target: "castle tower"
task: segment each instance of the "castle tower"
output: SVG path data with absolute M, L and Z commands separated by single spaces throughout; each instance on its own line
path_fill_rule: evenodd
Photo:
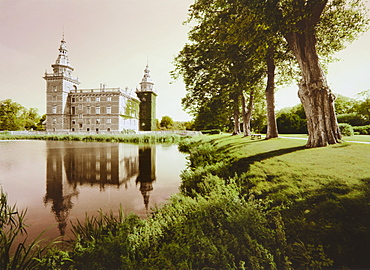
M 140 101 L 139 124 L 139 130 L 146 131 L 151 131 L 156 130 L 156 98 L 157 94 L 154 90 L 154 84 L 150 77 L 150 71 L 148 65 L 147 65 L 144 71 L 144 75 L 140 84 L 140 90 L 137 90 L 136 93 L 141 102 Z
M 63 36 L 59 49 L 59 54 L 55 63 L 50 66 L 53 68 L 53 73 L 49 73 L 45 72 L 44 78 L 46 81 L 46 94 L 47 98 L 46 111 L 46 131 L 67 131 L 71 129 L 70 112 L 70 108 L 69 93 L 73 90 L 77 90 L 77 87 L 80 83 L 77 78 L 72 77 L 72 71 L 74 70 L 71 66 L 68 59 L 68 51 L 66 47 L 66 43 Z

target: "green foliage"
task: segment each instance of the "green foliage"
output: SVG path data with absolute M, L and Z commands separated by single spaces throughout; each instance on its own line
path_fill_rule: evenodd
M 211 134 L 209 135 L 220 134 L 221 132 L 221 130 L 219 129 L 212 129 L 210 130 L 203 130 L 201 131 L 203 135 L 204 134 Z
M 233 127 L 233 123 L 230 116 L 232 113 L 228 103 L 223 100 L 219 98 L 214 98 L 208 101 L 204 105 L 200 106 L 195 115 L 194 124 L 194 129 L 196 130 L 219 129 L 223 131 L 231 131 Z
M 136 118 L 138 117 L 139 107 L 139 102 L 135 100 L 131 99 L 128 99 L 126 105 L 124 113 L 124 115 L 119 115 L 125 119 L 131 119 Z
M 347 124 L 344 124 L 342 123 L 338 125 L 341 133 L 344 136 L 352 136 L 354 135 L 354 131 L 351 125 Z
M 304 110 L 302 104 L 300 104 L 290 108 L 285 108 L 281 110 L 277 113 L 277 123 L 279 131 L 279 133 L 286 134 L 294 134 L 292 133 L 301 134 L 307 134 L 307 122 Z
M 341 114 L 337 115 L 338 124 L 339 123 L 344 123 L 348 124 L 352 126 L 361 126 L 365 124 L 365 122 L 364 118 L 360 115 L 356 113 L 351 113 L 347 114 Z
M 362 116 L 365 121 L 365 124 L 370 124 L 370 109 L 369 111 L 370 105 L 370 97 L 365 98 L 367 99 L 358 102 L 354 107 L 355 112 L 360 115 Z M 365 95 L 364 93 L 363 95 Z
M 39 269 L 321 269 L 331 267 L 335 269 L 366 269 L 370 267 L 367 254 L 370 241 L 370 177 L 368 165 L 368 145 L 346 143 L 325 148 L 305 149 L 303 140 L 281 139 L 256 141 L 238 136 L 212 135 L 182 140 L 178 148 L 189 153 L 188 167 L 182 174 L 181 193 L 171 197 L 165 205 L 155 208 L 145 221 L 134 215 L 125 215 L 120 208 L 119 214 L 99 212 L 98 217 L 89 217 L 72 225 L 75 239 L 71 244 L 69 251 L 51 250 L 48 254 L 37 259 Z
M 368 181 L 361 180 L 370 178 L 367 162 L 367 145 L 351 145 L 345 144 L 324 149 L 306 150 L 303 146 L 304 142 L 297 140 L 278 140 L 257 142 L 237 137 L 221 136 L 215 139 L 209 139 L 203 138 L 203 142 L 190 143 L 191 160 L 197 161 L 182 174 L 182 191 L 186 194 L 193 197 L 203 195 L 207 196 L 211 191 L 223 185 L 231 185 L 242 194 L 248 196 L 252 194 L 264 201 L 273 200 L 270 207 L 280 209 L 285 225 L 289 250 L 287 255 L 291 261 L 294 269 L 319 269 L 332 266 L 336 269 L 343 267 L 358 269 L 370 267 L 367 261 L 366 247 L 370 242 L 370 232 L 365 228 L 370 228 L 370 221 L 366 206 L 369 202 Z M 197 156 L 207 151 L 212 154 L 211 163 Z M 202 150 L 198 154 L 196 149 L 203 144 Z M 362 212 L 361 218 L 355 213 Z M 297 243 L 302 244 L 299 248 Z M 232 171 L 235 175 L 231 176 Z
M 145 222 L 135 215 L 129 215 L 125 216 L 121 207 L 117 216 L 111 211 L 108 215 L 100 211 L 98 217 L 86 217 L 82 224 L 79 220 L 76 224 L 72 224 L 72 231 L 75 236 L 73 251 L 70 254 L 71 262 L 73 262 L 73 267 L 79 269 L 120 269 L 123 263 L 126 264 L 125 269 L 128 269 L 133 252 L 133 244 L 130 239 L 130 235 L 138 228 L 142 227 Z
M 335 105 L 336 113 L 340 115 L 341 114 L 349 114 L 353 113 L 355 104 L 356 104 L 356 100 L 342 95 L 337 95 L 335 101 Z
M 354 132 L 358 132 L 361 135 L 370 135 L 370 125 L 365 125 L 367 126 L 359 126 L 353 127 Z
M 43 135 L 39 134 L 21 135 L 14 135 L 7 133 L 0 133 L 0 140 L 49 140 L 53 140 L 82 141 L 93 142 L 91 141 L 102 142 L 114 142 L 137 143 L 175 143 L 184 138 L 177 134 L 155 134 L 157 133 L 140 135 L 134 134 L 110 135 L 97 134 L 95 135 L 87 135 L 71 134 L 65 135 L 47 134 Z
M 327 257 L 324 251 L 324 246 L 320 245 L 316 247 L 314 245 L 306 244 L 301 241 L 299 241 L 292 244 L 293 260 L 299 261 L 299 267 L 302 269 L 322 269 L 322 267 L 328 267 L 333 265 L 333 261 Z
M 281 245 L 276 244 L 276 235 L 278 230 L 273 230 L 269 221 L 269 215 L 264 212 L 260 204 L 252 200 L 247 202 L 239 197 L 234 185 L 226 185 L 221 182 L 214 186 L 215 190 L 210 185 L 208 194 L 204 197 L 198 196 L 192 199 L 182 196 L 173 197 L 169 203 L 155 213 L 148 223 L 147 229 L 152 231 L 156 228 L 163 228 L 155 234 L 162 236 L 150 246 L 149 256 L 142 260 L 139 269 L 237 269 L 241 264 L 250 269 L 286 269 L 287 262 L 279 259 L 285 255 Z M 140 252 L 146 255 L 148 251 L 144 249 Z
M 58 248 L 52 248 L 48 250 L 48 251 L 45 255 L 40 258 L 36 258 L 36 261 L 38 261 L 37 269 L 43 269 L 48 270 L 53 269 L 51 270 L 67 269 L 67 265 L 74 261 L 71 259 L 68 251 L 63 251 Z
M 0 101 L 0 130 L 7 130 L 11 131 L 28 129 L 27 130 L 40 128 L 39 121 L 40 123 L 40 117 L 37 112 L 37 109 L 33 108 L 28 110 L 18 103 L 14 102 L 10 99 Z
M 167 116 L 163 116 L 160 122 L 160 127 L 165 129 L 169 129 L 173 127 L 174 123 L 171 117 Z
M 27 244 L 26 229 L 27 225 L 25 223 L 26 210 L 22 211 L 18 211 L 16 205 L 12 206 L 8 205 L 8 198 L 1 188 L 0 195 L 0 269 L 35 269 L 38 265 L 38 260 L 49 247 L 57 242 L 56 240 L 48 242 L 48 244 L 40 245 L 45 241 L 41 238 L 42 234 Z

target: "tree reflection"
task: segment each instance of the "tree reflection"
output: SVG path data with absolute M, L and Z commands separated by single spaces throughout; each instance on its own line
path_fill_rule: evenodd
M 98 187 L 101 192 L 105 190 L 107 186 L 112 186 L 118 189 L 122 187 L 127 188 L 130 182 L 136 178 L 136 185 L 140 184 L 139 189 L 143 197 L 145 207 L 148 211 L 150 193 L 153 189 L 152 181 L 155 181 L 155 147 L 125 144 L 60 142 L 59 147 L 55 147 L 55 142 L 48 142 L 46 184 L 46 193 L 44 197 L 44 204 L 50 203 L 52 211 L 58 224 L 60 235 L 65 235 L 65 231 L 69 214 L 73 206 L 72 198 L 79 195 L 78 186 L 88 185 L 94 188 Z

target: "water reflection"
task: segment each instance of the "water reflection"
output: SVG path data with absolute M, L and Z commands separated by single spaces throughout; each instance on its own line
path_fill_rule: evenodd
M 148 208 L 150 193 L 153 189 L 153 183 L 156 179 L 155 166 L 155 148 L 147 147 L 140 147 L 139 152 L 139 174 L 136 180 L 136 184 L 140 184 L 140 190 L 143 197 L 146 210 L 148 210 Z
M 44 197 L 44 205 L 51 204 L 51 209 L 58 224 L 60 235 L 65 235 L 68 217 L 73 205 L 72 198 L 79 196 L 79 187 L 86 186 L 99 187 L 102 192 L 108 187 L 127 188 L 130 182 L 136 178 L 135 182 L 138 186 L 143 198 L 145 209 L 148 210 L 150 194 L 153 189 L 153 183 L 156 178 L 156 156 L 155 147 L 123 144 L 101 144 L 88 147 L 88 143 L 81 144 L 81 147 L 76 147 L 76 142 L 65 142 L 59 147 L 55 147 L 53 142 L 49 142 L 47 149 L 46 193 Z

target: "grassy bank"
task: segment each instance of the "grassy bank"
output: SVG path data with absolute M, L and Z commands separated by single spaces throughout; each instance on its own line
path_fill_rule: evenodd
M 29 134 L 15 135 L 4 133 L 0 133 L 0 140 L 45 140 L 68 141 L 75 141 L 98 142 L 112 142 L 135 143 L 176 143 L 180 141 L 184 137 L 177 134 L 160 134 L 162 133 L 144 134 L 117 135 L 97 134 L 92 135 L 72 134 L 64 134 L 60 135 L 54 134 Z
M 208 178 L 203 175 L 216 175 L 225 179 L 233 179 L 241 190 L 241 195 L 245 197 L 252 197 L 269 203 L 269 209 L 279 209 L 285 225 L 286 240 L 289 248 L 288 255 L 295 268 L 314 269 L 331 265 L 335 269 L 347 268 L 352 269 L 366 269 L 370 267 L 370 261 L 366 258 L 370 241 L 370 145 L 350 143 L 344 143 L 323 148 L 309 149 L 304 148 L 305 140 L 277 139 L 266 141 L 253 141 L 239 137 L 219 136 L 195 147 L 197 143 L 183 148 L 189 148 L 190 153 L 191 169 L 183 173 L 182 192 L 190 197 L 199 194 L 205 194 L 209 191 L 203 187 Z
M 38 268 L 43 269 L 369 269 L 368 249 L 370 242 L 370 145 L 347 143 L 322 148 L 306 149 L 304 140 L 286 139 L 258 140 L 226 135 L 214 135 L 184 140 L 179 145 L 180 149 L 189 153 L 189 167 L 182 174 L 182 183 L 179 194 L 171 197 L 167 204 L 154 210 L 148 220 L 140 220 L 136 215 L 117 215 L 100 213 L 97 217 L 87 217 L 85 221 L 72 225 L 76 238 L 66 252 L 55 248 L 39 259 Z

